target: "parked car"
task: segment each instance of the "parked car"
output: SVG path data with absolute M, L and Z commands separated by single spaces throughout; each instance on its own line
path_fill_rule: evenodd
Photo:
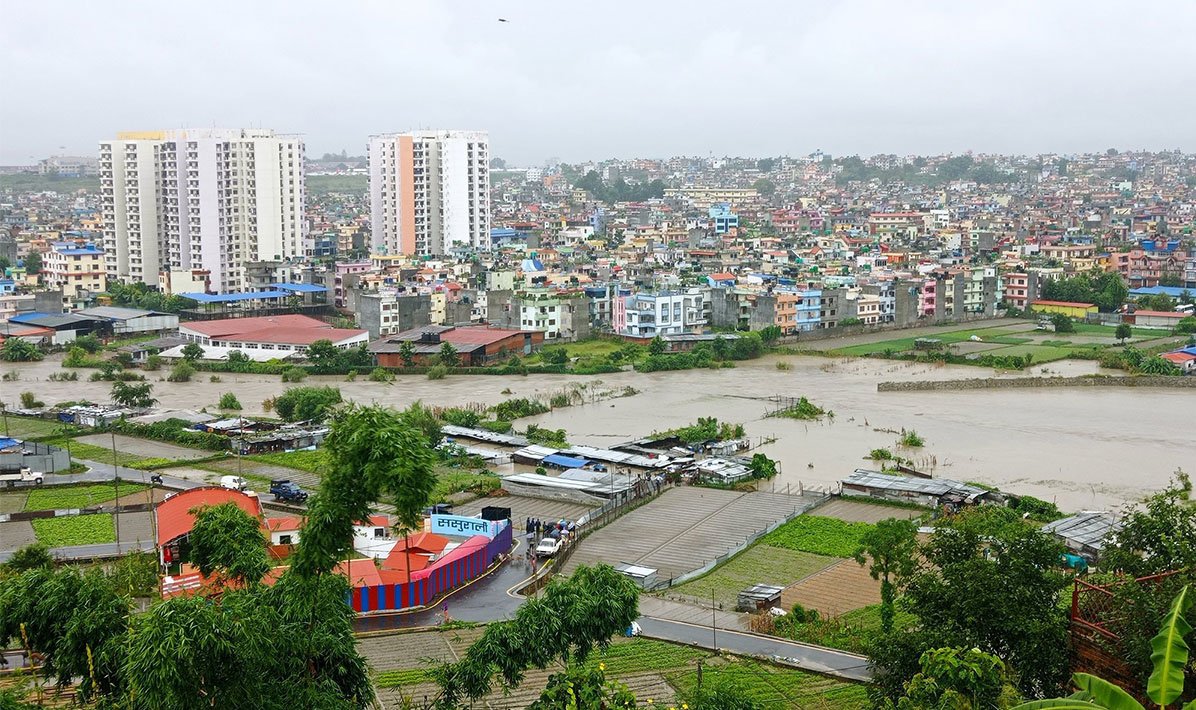
M 432 506 L 425 507 L 423 513 L 425 517 L 429 517 L 432 515 L 442 515 L 451 514 L 453 507 L 453 503 L 439 503 Z
M 226 475 L 221 477 L 220 484 L 223 488 L 239 491 L 245 491 L 248 487 L 248 483 L 246 479 L 240 476 L 232 475 Z
M 562 542 L 559 538 L 545 537 L 539 543 L 536 548 L 535 553 L 538 557 L 553 557 L 560 549 Z
M 270 486 L 270 492 L 278 501 L 294 503 L 302 503 L 306 501 L 308 493 L 299 486 L 288 479 L 272 479 Z

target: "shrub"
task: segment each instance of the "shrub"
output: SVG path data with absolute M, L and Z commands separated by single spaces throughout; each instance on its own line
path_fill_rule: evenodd
M 36 346 L 18 338 L 8 338 L 0 349 L 0 358 L 12 362 L 37 361 L 43 359 L 44 355 Z M 84 352 L 81 348 L 79 352 Z
M 217 375 L 213 374 L 209 376 L 209 383 L 218 383 L 222 382 L 222 378 Z
M 448 373 L 448 369 L 445 365 L 441 364 L 429 368 L 427 372 L 427 378 L 430 380 L 440 380 L 445 378 Z
M 889 450 L 882 448 L 872 449 L 869 455 L 869 459 L 881 461 L 893 459 L 893 454 Z
M 80 336 L 73 341 L 73 346 L 81 348 L 90 354 L 95 354 L 101 349 L 103 344 L 97 336 L 89 334 L 88 335 Z
M 78 373 L 73 371 L 65 372 L 64 370 L 59 372 L 52 373 L 46 378 L 50 381 L 58 382 L 73 381 L 78 381 Z
M 924 446 L 924 439 L 917 434 L 916 431 L 912 429 L 908 431 L 903 430 L 899 443 L 903 446 L 916 448 Z
M 771 416 L 776 416 L 804 420 L 816 420 L 827 414 L 826 410 L 811 403 L 804 397 L 800 397 L 796 403 L 783 409 L 774 412 Z
M 529 443 L 541 445 L 559 449 L 568 447 L 568 443 L 566 437 L 566 431 L 562 429 L 555 430 L 547 428 L 542 428 L 533 424 L 528 427 L 526 434 Z
M 289 389 L 274 400 L 273 409 L 284 421 L 323 421 L 330 414 L 333 407 L 343 401 L 339 388 L 324 386 L 322 387 L 301 387 Z
M 508 421 L 503 421 L 483 421 L 479 422 L 478 426 L 483 429 L 497 433 L 505 434 L 510 432 L 514 425 Z
M 20 393 L 20 400 L 22 408 L 27 409 L 39 409 L 45 406 L 44 402 L 37 400 L 36 396 L 33 392 L 28 391 Z
M 241 410 L 242 406 L 235 394 L 231 392 L 226 392 L 221 397 L 218 405 L 220 409 L 231 410 Z
M 556 348 L 547 348 L 541 351 L 541 361 L 547 364 L 567 364 L 569 359 L 566 349 L 561 346 Z
M 1056 313 L 1051 316 L 1051 320 L 1057 333 L 1070 333 L 1075 332 L 1074 323 L 1071 318 L 1063 314 Z
M 510 421 L 519 418 L 541 414 L 550 411 L 548 406 L 537 400 L 526 398 L 515 398 L 500 403 L 489 408 L 494 412 L 497 419 L 501 421 Z
M 439 411 L 438 415 L 442 421 L 449 424 L 463 427 L 474 428 L 478 426 L 481 421 L 481 414 L 472 410 L 457 408 L 450 408 Z
M 1192 334 L 1196 333 L 1196 316 L 1186 316 L 1180 320 L 1176 326 L 1175 331 L 1178 334 Z
M 148 596 L 157 591 L 159 582 L 158 560 L 154 554 L 138 550 L 126 554 L 117 560 L 110 568 L 108 574 L 113 585 L 119 592 L 128 594 L 132 596 Z
M 369 373 L 369 380 L 373 382 L 382 382 L 386 383 L 393 382 L 395 378 L 395 375 L 382 367 L 376 367 Z
M 9 560 L 0 567 L 7 571 L 16 573 L 36 569 L 51 569 L 54 564 L 54 559 L 48 546 L 38 541 L 25 546 L 13 552 Z
M 281 378 L 283 382 L 292 383 L 297 383 L 302 381 L 306 378 L 307 374 L 306 370 L 297 366 L 290 366 L 283 370 L 281 374 Z
M 195 369 L 188 360 L 184 359 L 176 363 L 171 372 L 166 379 L 170 382 L 189 382 L 195 373 Z
M 790 371 L 794 368 L 791 363 L 786 361 L 779 361 L 774 365 L 778 371 Z
M 156 371 L 160 369 L 164 359 L 156 353 L 151 353 L 146 359 L 142 366 L 143 369 L 149 371 Z

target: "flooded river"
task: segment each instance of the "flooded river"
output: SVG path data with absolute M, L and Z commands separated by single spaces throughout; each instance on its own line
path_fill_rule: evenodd
M 773 485 L 828 488 L 857 467 L 875 467 L 864 458 L 873 448 L 888 448 L 943 477 L 982 482 L 1055 501 L 1067 510 L 1106 508 L 1162 488 L 1176 468 L 1196 469 L 1196 396 L 1191 389 L 1075 388 L 878 393 L 875 384 L 882 380 L 947 379 L 989 376 L 991 372 L 966 366 L 938 366 L 877 360 L 783 356 L 739 363 L 737 369 L 612 374 L 590 377 L 535 375 L 526 377 L 452 376 L 437 382 L 422 376 L 399 377 L 394 384 L 344 381 L 344 377 L 311 377 L 303 384 L 334 384 L 350 399 L 404 406 L 414 401 L 447 406 L 477 402 L 491 404 L 513 396 L 531 396 L 600 380 L 602 389 L 637 388 L 638 395 L 561 409 L 519 422 L 567 429 L 571 441 L 603 447 L 690 423 L 703 415 L 744 424 L 754 444 L 775 437 L 759 449 L 782 463 L 782 473 Z M 235 392 L 249 416 L 262 413 L 262 401 L 286 389 L 276 376 L 221 374 L 222 382 L 212 384 L 202 372 L 190 383 L 154 382 L 154 393 L 163 407 L 213 410 L 222 392 Z M 14 403 L 20 392 L 31 391 L 47 403 L 84 399 L 106 401 L 110 382 L 52 383 L 45 378 L 60 368 L 61 355 L 37 363 L 0 365 L 0 369 L 19 372 L 21 380 L 0 382 L 0 399 Z M 765 417 L 776 406 L 766 398 L 804 396 L 837 416 L 818 423 Z M 1073 375 L 1096 372 L 1095 362 L 1061 361 L 1033 368 L 1028 374 Z M 897 449 L 895 430 L 914 428 L 927 441 L 923 449 Z M 778 358 L 791 363 L 792 370 L 776 370 Z

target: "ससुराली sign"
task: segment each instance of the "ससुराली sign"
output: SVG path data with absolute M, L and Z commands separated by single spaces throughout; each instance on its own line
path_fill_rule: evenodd
M 431 532 L 435 534 L 453 536 L 471 536 L 481 534 L 493 539 L 501 529 L 502 521 L 490 521 L 477 518 L 449 515 L 431 515 Z

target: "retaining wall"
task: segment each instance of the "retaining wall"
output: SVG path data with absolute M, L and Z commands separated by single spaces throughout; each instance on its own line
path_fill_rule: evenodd
M 1053 377 L 979 378 L 927 381 L 890 381 L 878 383 L 877 392 L 924 391 L 1066 387 L 1150 387 L 1173 388 L 1196 388 L 1196 377 L 1186 376 L 1164 376 L 1140 375 L 1139 376 Z

